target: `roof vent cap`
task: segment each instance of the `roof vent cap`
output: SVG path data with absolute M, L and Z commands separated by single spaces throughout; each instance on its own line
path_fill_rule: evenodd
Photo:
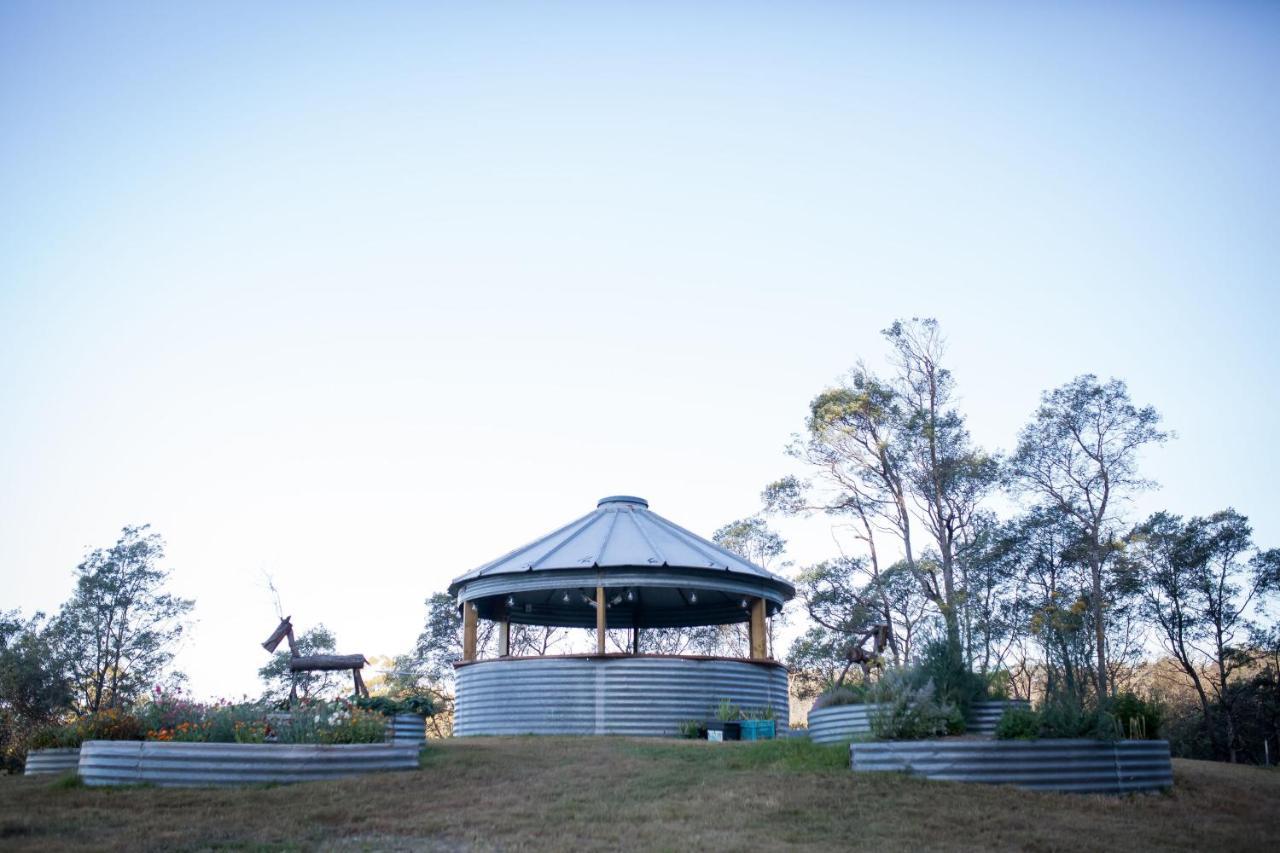
M 626 495 L 614 495 L 605 497 L 599 500 L 597 504 L 598 508 L 608 505 L 621 504 L 638 505 L 642 507 L 648 508 L 649 504 L 645 499 L 639 497 Z

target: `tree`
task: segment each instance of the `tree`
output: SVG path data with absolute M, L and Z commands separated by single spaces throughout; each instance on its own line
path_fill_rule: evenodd
M 109 549 L 94 549 L 76 569 L 76 586 L 72 597 L 62 606 L 53 630 L 69 664 L 77 710 L 83 714 L 126 705 L 147 691 L 152 684 L 160 680 L 171 661 L 184 628 L 183 620 L 195 603 L 163 591 L 171 571 L 163 567 L 164 543 L 158 533 L 148 533 L 149 525 L 124 528 L 117 543 Z
M 784 539 L 769 527 L 764 519 L 757 515 L 729 522 L 716 530 L 712 538 L 715 543 L 768 570 L 772 562 L 784 553 L 786 544 Z
M 1050 697 L 1070 696 L 1076 704 L 1083 703 L 1091 665 L 1092 648 L 1088 617 L 1087 583 L 1074 527 L 1057 508 L 1039 506 L 1006 523 L 998 546 L 1008 563 L 1004 570 L 1012 581 L 1011 623 L 1039 650 L 1035 657 L 1042 668 L 1045 694 Z M 1029 680 L 1034 664 L 1023 661 L 1021 674 Z
M 1094 682 L 1099 698 L 1108 694 L 1108 675 L 1106 629 L 1108 573 L 1121 531 L 1121 509 L 1129 495 L 1154 485 L 1138 475 L 1138 455 L 1145 446 L 1163 443 L 1169 435 L 1158 428 L 1160 417 L 1154 408 L 1134 406 L 1123 381 L 1112 379 L 1102 384 L 1094 375 L 1084 375 L 1042 396 L 1041 404 L 1030 423 L 1023 428 L 1008 470 L 1013 485 L 1058 510 L 1073 526 L 1089 576 L 1089 606 L 1094 639 Z
M 1133 530 L 1127 539 L 1123 564 L 1132 571 L 1142 592 L 1147 619 L 1155 626 L 1162 645 L 1174 658 L 1194 688 L 1201 707 L 1205 732 L 1218 754 L 1235 763 L 1239 746 L 1233 676 L 1253 660 L 1246 644 L 1237 642 L 1249 634 L 1258 635 L 1259 629 L 1247 614 L 1279 586 L 1280 550 L 1261 552 L 1253 546 L 1248 518 L 1229 508 L 1205 518 L 1197 517 L 1186 521 L 1168 512 L 1157 512 Z
M 1021 633 L 1022 621 L 1018 605 L 1020 527 L 1015 524 L 1002 524 L 991 515 L 983 515 L 971 538 L 957 556 L 962 593 L 963 637 L 966 658 L 972 667 L 985 675 L 1001 668 L 1007 655 Z
M 954 378 L 940 363 L 946 348 L 935 319 L 914 319 L 909 322 L 896 321 L 884 333 L 893 346 L 898 373 L 895 386 L 904 423 L 901 433 L 905 446 L 906 471 L 912 487 L 911 492 L 937 549 L 939 568 L 934 580 L 935 601 L 944 618 L 948 644 L 954 656 L 961 650 L 960 609 L 964 600 L 958 589 L 956 573 L 957 553 L 973 534 L 980 503 L 997 482 L 1000 466 L 996 459 L 973 446 L 963 416 L 954 406 Z M 941 590 L 936 589 L 937 580 L 941 581 Z
M 66 662 L 57 650 L 51 636 L 51 631 L 40 612 L 25 620 L 19 611 L 0 612 L 0 768 L 20 769 L 28 733 L 39 725 L 56 722 L 70 711 L 72 696 L 66 668 Z
M 25 720 L 35 723 L 49 722 L 64 714 L 71 706 L 72 694 L 64 657 L 56 649 L 52 632 L 41 613 L 24 620 L 19 611 L 0 612 L 0 705 Z
M 929 318 L 895 322 L 883 333 L 893 349 L 896 373 L 886 381 L 859 363 L 840 386 L 824 391 L 811 402 L 807 438 L 794 440 L 789 452 L 812 468 L 825 492 L 818 496 L 810 484 L 789 476 L 765 488 L 765 503 L 773 512 L 800 513 L 817 510 L 851 519 L 851 530 L 867 549 L 872 575 L 881 573 L 877 533 L 885 530 L 898 539 L 905 567 L 944 619 L 947 644 L 955 661 L 962 657 L 960 614 L 962 596 L 956 582 L 956 552 L 971 535 L 980 504 L 997 482 L 999 462 L 972 445 L 964 420 L 954 404 L 954 379 L 940 363 L 946 349 L 936 321 Z M 920 517 L 936 549 L 937 560 L 919 560 L 913 525 Z

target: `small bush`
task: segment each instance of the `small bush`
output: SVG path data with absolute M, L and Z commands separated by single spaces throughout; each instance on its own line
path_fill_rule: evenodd
M 1046 738 L 1081 738 L 1110 739 L 1114 737 L 1114 728 L 1109 725 L 1102 725 L 1096 710 L 1089 708 L 1072 696 L 1048 696 L 1040 711 L 1041 722 L 1040 735 Z
M 957 706 L 963 715 L 967 714 L 972 704 L 987 695 L 988 682 L 986 677 L 971 671 L 957 651 L 944 641 L 938 640 L 927 644 L 917 666 L 914 670 L 914 682 L 919 688 L 930 682 L 939 701 Z
M 699 739 L 702 735 L 704 731 L 704 724 L 699 720 L 685 720 L 678 723 L 678 730 L 680 737 L 687 739 Z
M 715 710 L 715 715 L 718 720 L 722 722 L 734 721 L 740 719 L 741 710 L 727 698 L 723 698 Z
M 888 670 L 872 689 L 872 700 L 877 706 L 870 719 L 871 730 L 877 738 L 891 740 L 921 739 L 945 735 L 957 729 L 963 731 L 963 718 L 955 705 L 939 698 L 931 680 L 920 686 L 913 686 L 914 673 L 904 670 Z
M 1122 693 L 1113 698 L 1104 706 L 1104 710 L 1114 721 L 1119 737 L 1142 740 L 1159 738 L 1162 724 L 1162 711 L 1156 703 L 1145 701 L 1131 693 Z
M 361 709 L 372 711 L 388 716 L 410 713 L 426 717 L 433 716 L 437 708 L 434 699 L 427 695 L 416 695 L 398 699 L 385 696 L 363 697 L 354 697 L 354 704 Z
M 1041 718 L 1039 713 L 1025 708 L 1010 708 L 1005 711 L 997 725 L 995 735 L 997 739 L 1035 739 L 1039 737 L 1041 728 Z
M 28 749 L 72 748 L 80 746 L 82 739 L 79 727 L 73 724 L 46 725 L 34 731 L 28 743 Z

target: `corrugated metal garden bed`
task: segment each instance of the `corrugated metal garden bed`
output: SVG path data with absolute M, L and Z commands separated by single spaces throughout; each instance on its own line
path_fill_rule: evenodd
M 76 772 L 79 760 L 80 748 L 76 747 L 34 749 L 29 751 L 26 758 L 24 771 L 24 775 L 58 775 Z
M 300 744 L 258 744 L 115 741 L 86 741 L 81 748 L 78 770 L 85 783 L 92 786 L 148 783 L 163 786 L 213 786 L 264 783 L 286 783 L 335 778 L 380 771 L 415 769 L 418 765 L 419 745 L 373 744 L 332 745 Z
M 846 704 L 811 710 L 808 715 L 809 736 L 816 743 L 833 744 L 871 732 L 870 719 L 878 706 L 874 704 Z M 1006 710 L 1014 708 L 1029 709 L 1030 703 L 1025 700 L 992 700 L 980 702 L 975 702 L 970 710 L 966 734 L 993 735 L 997 724 Z
M 1011 785 L 1030 790 L 1117 794 L 1167 789 L 1173 787 L 1172 764 L 1167 740 L 1131 740 L 1109 741 L 1074 739 L 1010 740 L 939 739 L 941 740 L 856 743 L 850 745 L 851 765 L 855 772 L 903 772 L 935 780 Z

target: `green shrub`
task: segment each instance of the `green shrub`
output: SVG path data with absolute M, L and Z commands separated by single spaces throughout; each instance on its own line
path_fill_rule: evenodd
M 740 718 L 740 709 L 727 698 L 723 698 L 715 710 L 715 715 L 718 720 L 722 722 L 736 721 Z
M 955 705 L 939 697 L 932 680 L 916 687 L 914 671 L 897 669 L 886 671 L 872 689 L 871 700 L 877 706 L 870 718 L 870 728 L 877 738 L 891 740 L 923 739 L 953 733 L 955 729 L 963 730 L 963 718 Z
M 1104 711 L 1069 694 L 1047 697 L 1040 710 L 1041 722 L 1041 738 L 1085 738 L 1103 740 L 1115 740 L 1121 737 L 1112 717 Z
M 79 727 L 73 723 L 42 726 L 33 732 L 28 743 L 28 749 L 71 748 L 81 746 L 82 738 Z
M 1142 740 L 1159 738 L 1162 724 L 1162 711 L 1156 703 L 1144 700 L 1131 693 L 1121 693 L 1104 705 L 1104 710 L 1114 721 L 1119 737 Z
M 957 706 L 963 715 L 967 715 L 973 703 L 982 699 L 986 695 L 988 683 L 985 677 L 971 671 L 960 654 L 944 641 L 938 640 L 926 644 L 918 664 L 914 669 L 914 683 L 919 688 L 930 682 L 939 701 Z
M 1000 739 L 1035 739 L 1039 737 L 1042 724 L 1040 714 L 1029 709 L 1021 708 L 1009 708 L 1004 713 L 998 723 L 995 732 L 995 738 Z
M 704 725 L 702 721 L 698 720 L 685 720 L 678 723 L 678 732 L 681 737 L 687 739 L 698 739 L 703 736 L 704 729 Z
M 399 714 L 411 713 L 425 717 L 432 716 L 436 711 L 435 703 L 432 697 L 428 695 L 415 695 L 397 699 L 385 696 L 365 697 L 355 697 L 353 701 L 356 706 L 362 709 L 376 712 L 388 716 Z

